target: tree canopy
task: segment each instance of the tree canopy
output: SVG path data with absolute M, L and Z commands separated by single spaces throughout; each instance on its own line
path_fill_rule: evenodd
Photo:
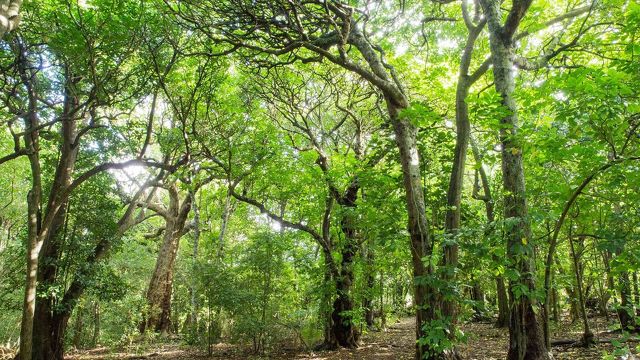
M 188 356 L 291 358 L 320 350 L 331 359 L 339 348 L 354 349 L 356 358 L 452 359 L 502 357 L 512 360 L 633 356 L 640 331 L 640 59 L 640 3 L 632 0 L 401 0 L 40 0 L 36 1 L 0 0 L 0 239 L 0 355 L 22 360 L 77 358 L 102 345 L 111 350 L 179 342 Z M 397 354 L 367 353 L 398 320 L 400 329 L 415 328 Z M 494 330 L 500 345 L 482 337 Z M 566 344 L 585 347 L 572 354 Z

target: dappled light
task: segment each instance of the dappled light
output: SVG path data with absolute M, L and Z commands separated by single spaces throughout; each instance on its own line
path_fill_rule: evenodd
M 636 359 L 640 347 L 640 3 L 630 0 L 137 0 L 0 0 L 0 360 L 196 359 L 437 360 L 487 359 L 528 360 Z

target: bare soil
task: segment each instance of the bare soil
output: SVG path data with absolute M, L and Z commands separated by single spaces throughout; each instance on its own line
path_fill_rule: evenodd
M 113 352 L 103 348 L 69 354 L 68 359 L 77 360 L 107 360 L 116 359 L 121 360 L 148 359 L 157 360 L 206 359 L 227 359 L 231 360 L 248 359 L 276 359 L 345 360 L 349 359 L 358 360 L 380 359 L 407 360 L 413 359 L 414 349 L 414 318 L 405 318 L 389 326 L 385 331 L 369 332 L 363 337 L 361 346 L 356 349 L 343 349 L 332 351 L 297 351 L 282 349 L 267 356 L 258 356 L 247 353 L 245 349 L 229 344 L 217 344 L 213 349 L 213 356 L 209 357 L 200 349 L 176 344 L 159 344 L 154 347 L 142 349 L 129 348 L 119 352 Z M 497 360 L 506 358 L 508 343 L 508 330 L 498 329 L 489 323 L 469 323 L 461 326 L 461 330 L 466 334 L 466 342 L 458 346 L 458 351 L 466 360 Z M 612 353 L 613 345 L 609 343 L 602 343 L 589 348 L 572 345 L 554 346 L 552 351 L 556 360 L 582 360 L 603 359 L 605 352 Z M 581 339 L 581 325 L 562 321 L 552 332 L 552 339 Z M 590 322 L 598 339 L 617 339 L 621 335 L 609 332 L 609 324 L 615 319 L 593 318 Z M 635 348 L 638 343 L 632 341 L 627 344 L 632 352 L 636 352 Z M 627 360 L 635 359 L 632 354 Z

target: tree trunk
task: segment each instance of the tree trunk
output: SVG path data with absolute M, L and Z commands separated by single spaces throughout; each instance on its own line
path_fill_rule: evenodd
M 174 185 L 169 188 L 169 206 L 164 215 L 165 219 L 165 227 L 162 244 L 159 252 L 154 272 L 150 281 L 146 297 L 148 308 L 143 322 L 141 325 L 141 333 L 148 329 L 165 334 L 171 332 L 171 308 L 172 288 L 175 264 L 180 239 L 184 233 L 185 225 L 191 206 L 191 197 L 187 196 L 181 205 L 177 187 Z
M 456 117 L 456 140 L 452 167 L 447 195 L 447 209 L 445 217 L 445 233 L 448 237 L 443 248 L 443 258 L 442 263 L 445 267 L 443 281 L 449 284 L 449 288 L 456 287 L 455 270 L 458 265 L 458 246 L 456 236 L 460 227 L 461 207 L 461 199 L 464 182 L 464 174 L 466 163 L 466 158 L 470 137 L 470 125 L 468 105 L 466 101 L 468 96 L 469 90 L 474 81 L 469 77 L 469 70 L 473 53 L 475 41 L 485 25 L 484 22 L 476 26 L 472 26 L 468 16 L 467 3 L 462 2 L 462 12 L 468 29 L 468 33 L 464 49 L 462 53 L 459 67 L 456 91 L 455 113 Z M 457 301 L 451 296 L 444 296 L 452 299 L 441 301 L 442 313 L 449 325 L 448 334 L 452 337 L 456 337 L 455 325 L 457 321 Z M 450 292 L 446 289 L 440 289 L 441 292 Z
M 640 291 L 638 282 L 638 278 L 637 271 L 633 271 L 632 275 L 633 285 L 633 291 L 634 305 L 639 307 L 640 303 L 640 296 L 639 291 Z
M 396 143 L 399 153 L 403 176 L 403 184 L 405 192 L 408 217 L 408 229 L 410 237 L 410 248 L 412 261 L 414 284 L 414 299 L 416 306 L 416 359 L 422 359 L 430 354 L 430 350 L 426 341 L 417 341 L 425 337 L 424 325 L 434 319 L 437 305 L 437 298 L 425 278 L 433 275 L 433 268 L 424 265 L 423 258 L 430 258 L 433 250 L 431 242 L 429 224 L 426 216 L 424 196 L 421 179 L 420 160 L 417 142 L 417 129 L 410 119 L 400 117 L 400 111 L 407 108 L 409 104 L 408 100 L 396 78 L 391 75 L 375 49 L 360 30 L 352 29 L 349 35 L 349 43 L 357 48 L 371 70 L 371 74 L 383 81 L 375 81 L 371 82 L 383 92 L 390 121 L 393 127 Z M 345 68 L 350 69 L 344 64 L 340 64 Z
M 384 273 L 381 269 L 380 278 L 380 300 L 379 298 L 380 312 L 381 324 L 380 329 L 385 332 L 386 326 L 386 315 L 384 303 Z
M 17 28 L 19 24 L 21 16 L 20 15 L 20 8 L 23 0 L 0 0 L 0 39 L 1 41 L 5 34 Z
M 570 226 L 569 237 L 570 250 L 573 261 L 573 266 L 575 275 L 576 287 L 578 294 L 578 304 L 584 328 L 582 340 L 582 344 L 587 347 L 595 343 L 594 334 L 590 329 L 585 305 L 584 294 L 582 286 L 582 271 L 579 256 L 576 252 L 572 235 L 572 229 Z M 585 241 L 583 237 L 581 241 Z
M 498 302 L 498 318 L 495 325 L 499 328 L 504 328 L 509 326 L 510 320 L 509 302 L 506 288 L 503 276 L 498 275 L 496 278 L 496 286 Z
M 356 245 L 348 239 L 342 251 L 342 259 L 340 273 L 336 278 L 336 290 L 337 296 L 333 303 L 332 311 L 331 315 L 333 336 L 336 340 L 338 345 L 349 348 L 357 347 L 360 334 L 353 321 L 354 302 L 351 297 L 351 289 L 354 277 L 353 270 L 353 262 L 356 251 Z M 353 233 L 346 236 L 353 236 Z
M 408 217 L 408 227 L 410 238 L 414 285 L 414 299 L 416 310 L 416 340 L 426 337 L 425 325 L 435 318 L 436 300 L 434 290 L 428 285 L 429 281 L 424 278 L 433 276 L 433 268 L 424 265 L 423 258 L 429 258 L 432 253 L 432 246 L 429 231 L 429 226 L 425 211 L 425 206 L 421 180 L 420 163 L 417 142 L 417 128 L 407 119 L 398 119 L 398 109 L 389 103 L 389 108 L 403 172 L 403 182 L 406 194 Z M 429 347 L 424 341 L 416 341 L 416 359 L 422 359 L 431 354 Z
M 545 346 L 542 328 L 536 313 L 536 300 L 530 295 L 535 293 L 534 276 L 535 272 L 534 251 L 527 209 L 524 170 L 522 158 L 522 145 L 517 138 L 518 122 L 517 107 L 513 94 L 515 89 L 513 54 L 513 36 L 517 29 L 518 25 L 531 3 L 531 0 L 514 2 L 504 27 L 502 23 L 502 12 L 499 0 L 481 0 L 488 25 L 495 87 L 502 100 L 502 105 L 510 112 L 501 121 L 500 139 L 502 146 L 502 173 L 504 193 L 504 219 L 509 222 L 505 230 L 507 241 L 507 257 L 513 270 L 519 275 L 519 279 L 510 281 L 509 291 L 511 315 L 510 320 L 510 344 L 507 359 L 514 360 L 529 359 L 534 360 L 551 358 Z
M 62 141 L 59 158 L 52 183 L 42 227 L 38 235 L 41 247 L 38 252 L 38 263 L 44 264 L 37 267 L 36 271 L 38 286 L 46 289 L 56 285 L 56 278 L 58 271 L 58 262 L 62 255 L 62 243 L 66 241 L 66 234 L 61 237 L 60 230 L 67 219 L 67 215 L 69 208 L 69 197 L 62 195 L 71 183 L 79 148 L 75 143 L 77 135 L 77 121 L 71 115 L 78 105 L 78 99 L 74 94 L 74 84 L 69 79 L 65 85 L 65 94 L 61 133 Z M 33 343 L 31 359 L 35 360 L 54 359 L 62 359 L 64 334 L 71 312 L 57 310 L 57 300 L 52 294 L 46 294 L 37 298 L 35 306 L 32 335 L 39 341 Z M 71 74 L 65 73 L 67 79 L 71 78 Z
M 560 317 L 559 315 L 560 311 L 559 310 L 559 306 L 558 291 L 556 287 L 553 287 L 551 301 L 553 306 L 552 309 L 552 317 L 553 321 L 559 321 Z
M 21 79 L 28 91 L 29 105 L 29 113 L 24 117 L 25 129 L 24 141 L 25 147 L 29 150 L 28 157 L 31 173 L 31 187 L 27 196 L 27 239 L 25 292 L 23 304 L 23 311 L 21 324 L 19 356 L 21 360 L 31 360 L 32 356 L 33 332 L 33 325 L 35 314 L 36 292 L 39 253 L 42 245 L 42 238 L 40 237 L 42 216 L 41 203 L 43 195 L 39 151 L 39 124 L 37 96 L 32 82 L 33 76 L 28 69 L 32 67 L 27 58 L 26 50 L 23 44 L 19 43 L 16 56 Z

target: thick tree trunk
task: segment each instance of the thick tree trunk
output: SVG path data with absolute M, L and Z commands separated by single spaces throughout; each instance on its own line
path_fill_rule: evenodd
M 0 41 L 4 36 L 5 34 L 17 28 L 19 24 L 20 20 L 20 8 L 23 0 L 0 0 Z
M 398 114 L 399 109 L 389 103 L 388 106 L 391 117 L 403 172 L 403 182 L 406 194 L 407 208 L 414 282 L 414 301 L 416 309 L 416 340 L 426 337 L 425 325 L 435 318 L 435 312 L 437 299 L 433 290 L 429 285 L 429 280 L 424 278 L 433 276 L 433 268 L 424 265 L 423 258 L 432 256 L 432 246 L 429 231 L 429 226 L 425 211 L 424 198 L 421 181 L 420 162 L 417 143 L 417 128 L 407 119 L 399 119 Z M 433 356 L 427 344 L 423 341 L 416 341 L 416 359 L 422 359 L 428 356 Z
M 158 332 L 166 333 L 170 332 L 171 316 L 171 298 L 173 278 L 173 272 L 179 244 L 180 234 L 175 220 L 171 219 L 166 221 L 165 235 L 159 252 L 154 272 L 150 282 L 146 296 L 148 307 L 146 315 L 145 324 L 142 329 L 143 332 L 147 329 Z
M 332 320 L 332 328 L 333 336 L 336 340 L 338 345 L 349 348 L 357 347 L 360 334 L 355 325 L 353 319 L 354 302 L 351 297 L 351 289 L 354 279 L 353 268 L 353 262 L 356 251 L 356 249 L 352 233 L 345 233 L 348 239 L 342 251 L 342 258 L 340 272 L 336 278 L 336 288 L 337 296 L 333 303 L 331 318 Z M 348 230 L 352 231 L 353 227 Z
M 535 271 L 533 245 L 527 209 L 524 170 L 522 158 L 522 145 L 517 138 L 518 123 L 517 106 L 513 95 L 515 85 L 513 67 L 513 36 L 517 29 L 518 25 L 531 3 L 531 0 L 514 2 L 504 27 L 502 23 L 502 12 L 499 0 L 481 0 L 488 25 L 495 87 L 502 100 L 502 104 L 510 113 L 501 119 L 500 137 L 502 145 L 502 172 L 504 192 L 504 219 L 509 222 L 505 232 L 507 239 L 507 256 L 514 271 L 519 275 L 519 279 L 510 281 L 509 290 L 511 315 L 510 320 L 510 342 L 508 359 L 513 360 L 529 359 L 534 360 L 551 358 L 546 348 L 542 328 L 535 309 L 537 305 L 535 299 L 530 295 L 535 293 L 534 275 Z M 526 292 L 520 290 L 524 288 Z
M 45 223 L 39 234 L 39 238 L 41 242 L 38 261 L 42 265 L 38 267 L 36 273 L 39 286 L 45 289 L 55 285 L 58 271 L 58 262 L 62 254 L 62 243 L 66 241 L 66 234 L 62 235 L 60 231 L 67 217 L 69 205 L 68 196 L 63 197 L 63 193 L 71 183 L 79 147 L 74 145 L 77 135 L 77 121 L 70 115 L 78 105 L 78 99 L 73 95 L 75 83 L 67 82 L 65 89 L 65 95 L 61 133 L 62 141 L 59 158 L 50 191 L 45 216 Z M 57 359 L 63 359 L 63 340 L 70 313 L 63 311 L 57 310 L 56 298 L 48 294 L 36 300 L 33 324 L 33 337 L 39 340 L 32 344 L 32 360 Z M 70 74 L 66 74 L 66 78 L 71 78 Z
M 162 243 L 158 256 L 154 272 L 150 281 L 146 297 L 148 308 L 143 322 L 141 325 L 141 332 L 148 330 L 159 332 L 165 334 L 171 332 L 171 304 L 172 290 L 175 262 L 179 245 L 180 239 L 184 233 L 185 226 L 188 215 L 191 208 L 191 197 L 187 196 L 181 205 L 177 187 L 174 185 L 169 188 L 169 206 L 164 215 L 165 221 L 165 228 Z
M 25 129 L 24 141 L 25 147 L 29 150 L 28 157 L 31 173 L 31 187 L 27 196 L 27 240 L 25 294 L 23 304 L 23 311 L 21 324 L 19 356 L 21 360 L 31 360 L 33 339 L 33 323 L 35 314 L 36 292 L 39 253 L 42 245 L 42 238 L 40 237 L 42 216 L 41 203 L 43 195 L 39 151 L 39 125 L 37 96 L 32 81 L 33 77 L 30 71 L 31 67 L 27 58 L 26 50 L 23 44 L 19 43 L 16 54 L 21 80 L 28 91 L 29 105 L 29 113 L 24 117 Z
M 333 336 L 340 346 L 351 348 L 357 347 L 360 334 L 353 320 L 353 313 L 355 306 L 351 293 L 351 289 L 354 281 L 353 262 L 358 249 L 358 243 L 355 213 L 357 197 L 360 187 L 356 178 L 341 196 L 334 192 L 335 201 L 341 206 L 341 219 L 340 226 L 345 238 L 345 242 L 341 250 L 341 261 L 339 269 L 339 273 L 335 276 L 337 296 L 333 303 L 331 319 Z
M 422 359 L 427 356 L 434 356 L 425 341 L 417 341 L 426 336 L 424 329 L 425 324 L 435 318 L 435 312 L 437 305 L 436 297 L 425 278 L 433 275 L 433 271 L 430 266 L 425 266 L 423 258 L 432 256 L 432 248 L 429 225 L 425 211 L 425 203 L 421 180 L 420 159 L 417 142 L 417 129 L 410 119 L 400 118 L 400 111 L 410 106 L 408 100 L 396 78 L 391 76 L 388 69 L 380 58 L 380 53 L 376 51 L 360 30 L 352 29 L 347 42 L 356 47 L 369 66 L 371 73 L 365 78 L 383 92 L 386 103 L 390 121 L 393 127 L 396 143 L 399 153 L 403 176 L 403 183 L 405 191 L 408 217 L 408 229 L 410 237 L 410 248 L 412 261 L 414 284 L 414 299 L 416 306 L 416 359 Z M 350 69 L 343 62 L 342 67 Z

